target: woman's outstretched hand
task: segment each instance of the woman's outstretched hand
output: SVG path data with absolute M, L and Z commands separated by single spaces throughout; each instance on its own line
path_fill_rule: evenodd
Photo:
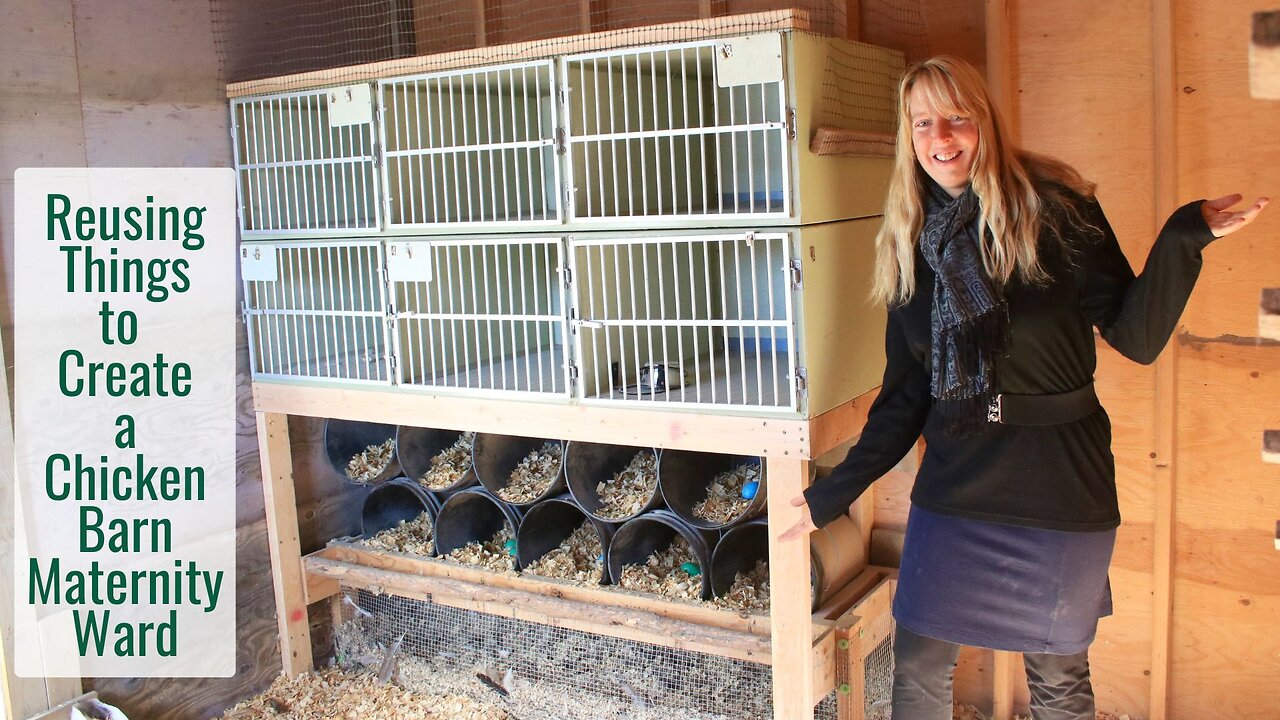
M 791 500 L 792 506 L 801 508 L 802 515 L 800 521 L 786 531 L 779 537 L 779 541 L 784 542 L 792 541 L 808 534 L 816 529 L 812 519 L 811 513 L 804 495 L 799 495 Z
M 1269 202 L 1268 198 L 1260 198 L 1250 206 L 1241 211 L 1234 211 L 1230 209 L 1244 198 L 1239 194 L 1233 194 L 1219 198 L 1205 201 L 1201 204 L 1201 212 L 1215 238 L 1221 238 L 1244 227 L 1251 222 Z

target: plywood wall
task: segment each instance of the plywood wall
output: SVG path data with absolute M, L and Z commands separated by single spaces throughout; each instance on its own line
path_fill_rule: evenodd
M 1092 655 L 1099 707 L 1149 718 L 1274 718 L 1276 704 L 1268 685 L 1280 667 L 1280 556 L 1271 543 L 1280 508 L 1280 468 L 1260 463 L 1262 430 L 1280 423 L 1280 345 L 1257 338 L 1257 304 L 1261 288 L 1280 285 L 1280 215 L 1273 210 L 1246 232 L 1214 244 L 1205 253 L 1205 269 L 1168 353 L 1176 354 L 1174 381 L 1160 389 L 1153 369 L 1133 365 L 1099 343 L 1098 390 L 1112 417 L 1123 523 L 1111 574 L 1117 614 L 1102 621 Z M 1267 8 L 1257 0 L 1168 0 L 1167 5 L 1083 0 L 1069 3 L 1011 2 L 1010 65 L 988 71 L 1012 73 L 1014 111 L 1024 146 L 1064 158 L 1099 184 L 1099 197 L 1132 263 L 1140 269 L 1160 221 L 1154 173 L 1161 167 L 1172 167 L 1178 202 L 1239 191 L 1252 197 L 1280 190 L 1280 104 L 1248 97 L 1247 49 L 1250 13 Z M 1173 513 L 1170 644 L 1168 670 L 1152 665 L 1160 578 L 1157 574 L 1157 432 L 1172 430 Z M 1174 158 L 1156 158 L 1157 54 L 1162 43 L 1173 47 Z M 987 682 L 977 668 L 961 668 L 957 688 L 980 699 Z M 1170 418 L 1157 413 L 1157 393 L 1172 391 L 1177 402 Z M 1167 670 L 1167 699 L 1155 689 L 1152 677 Z M 1171 31 L 1157 20 L 1161 12 L 1173 18 Z

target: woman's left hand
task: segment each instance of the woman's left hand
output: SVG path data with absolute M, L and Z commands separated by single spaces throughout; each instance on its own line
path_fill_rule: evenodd
M 1247 208 L 1242 211 L 1233 211 L 1229 209 L 1243 199 L 1240 194 L 1233 194 L 1219 198 L 1205 201 L 1201 204 L 1201 211 L 1204 218 L 1215 238 L 1221 238 L 1244 227 L 1251 222 L 1269 202 L 1268 198 L 1260 198 Z

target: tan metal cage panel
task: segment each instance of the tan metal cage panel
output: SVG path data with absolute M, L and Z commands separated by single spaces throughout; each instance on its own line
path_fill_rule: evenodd
M 560 223 L 559 161 L 555 146 L 557 111 L 555 72 L 551 60 L 385 80 L 378 83 L 387 229 L 556 224 Z
M 372 102 L 368 83 L 346 87 L 231 100 L 234 163 L 237 171 L 241 231 L 246 236 L 294 236 L 318 233 L 377 232 L 380 228 L 379 208 L 381 193 L 375 165 L 376 158 Z
M 295 379 L 366 384 L 390 384 L 387 306 L 383 276 L 383 247 L 379 241 L 321 241 L 277 243 L 245 243 L 240 248 L 244 288 L 243 314 L 247 330 L 251 374 L 256 379 Z
M 561 238 L 445 238 L 399 240 L 388 242 L 387 257 L 395 326 L 394 364 L 399 384 L 467 394 L 559 396 L 568 400 L 568 356 Z

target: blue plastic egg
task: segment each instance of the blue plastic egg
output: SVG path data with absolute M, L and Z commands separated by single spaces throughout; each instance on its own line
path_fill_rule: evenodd
M 741 497 L 750 500 L 755 498 L 759 488 L 759 481 L 752 481 L 746 483 L 741 490 Z
M 695 562 L 685 562 L 679 568 L 684 571 L 692 577 L 696 577 L 700 575 L 700 568 Z

